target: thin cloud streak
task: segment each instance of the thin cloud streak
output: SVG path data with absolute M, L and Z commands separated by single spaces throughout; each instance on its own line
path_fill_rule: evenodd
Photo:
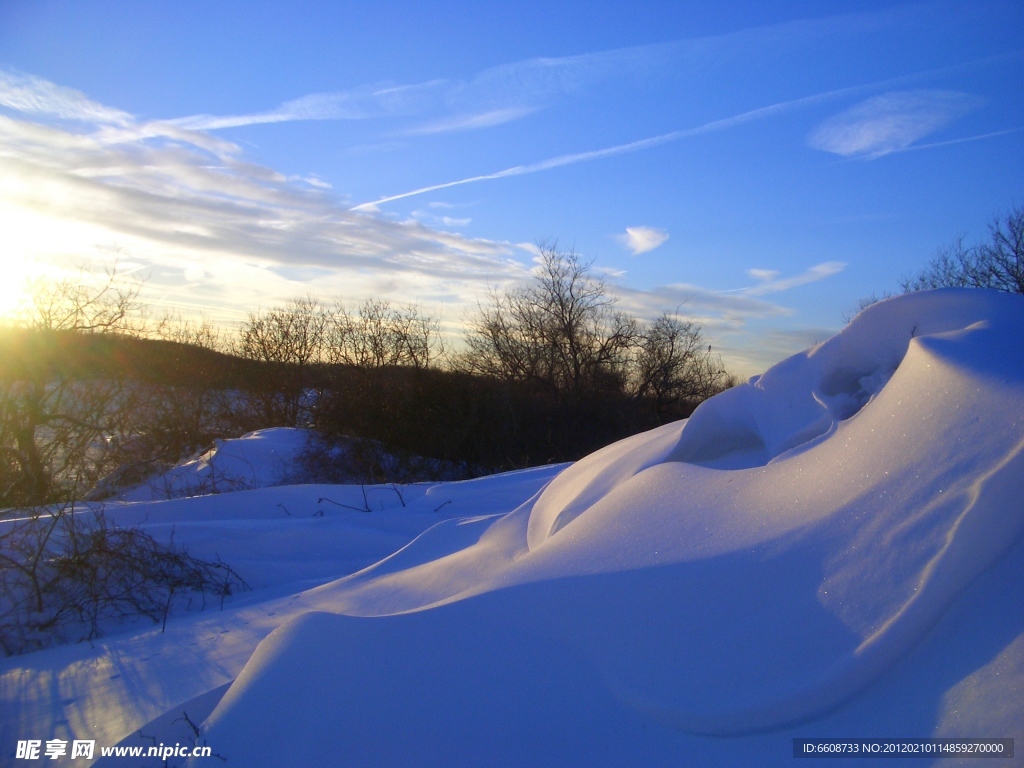
M 382 204 L 426 193 L 479 182 L 535 173 L 569 165 L 640 151 L 683 139 L 723 130 L 848 93 L 855 89 L 846 88 L 781 102 L 703 124 L 694 128 L 675 131 L 597 150 L 562 155 L 532 164 L 515 166 L 496 172 L 425 187 L 363 203 L 353 207 L 353 211 L 374 208 Z
M 785 278 L 778 278 L 778 273 L 771 270 L 749 270 L 747 274 L 763 280 L 762 284 L 752 287 L 741 289 L 736 292 L 748 296 L 760 296 L 780 292 L 821 280 L 842 272 L 848 265 L 843 262 L 831 261 L 815 265 L 800 274 Z
M 1024 50 L 989 56 L 962 63 L 913 73 L 870 83 L 835 89 L 754 109 L 692 128 L 675 131 L 597 150 L 562 155 L 532 164 L 514 166 L 495 172 L 422 187 L 406 192 L 383 197 L 354 206 L 351 211 L 376 211 L 379 205 L 410 197 L 469 184 L 535 173 L 577 163 L 600 159 L 656 147 L 683 139 L 720 131 L 829 100 L 882 88 L 907 84 L 934 76 L 967 71 L 975 68 L 1022 58 L 1024 54 Z
M 1020 132 L 1023 128 L 1018 127 L 979 135 L 931 143 L 912 145 L 900 150 L 894 150 L 893 153 L 923 150 L 979 141 Z
M 670 60 L 679 56 L 679 49 L 694 44 L 687 41 L 683 43 L 663 43 L 556 58 L 534 58 L 490 68 L 462 81 L 439 79 L 408 85 L 377 83 L 342 91 L 314 93 L 286 102 L 268 111 L 229 116 L 197 115 L 172 119 L 167 122 L 194 130 L 215 130 L 261 124 L 308 120 L 358 120 L 402 116 L 425 116 L 431 113 L 442 113 L 434 122 L 408 131 L 409 136 L 489 127 L 531 114 L 554 97 L 581 89 L 592 83 L 626 75 L 659 71 Z M 443 114 L 454 108 L 455 114 Z
M 465 115 L 458 115 L 439 121 L 400 132 L 400 135 L 415 136 L 464 131 L 496 126 L 519 119 L 537 111 L 536 108 L 527 107 L 490 110 L 481 114 Z
M 397 86 L 388 83 L 367 85 L 348 91 L 316 93 L 285 102 L 274 109 L 266 112 L 229 116 L 198 115 L 172 119 L 165 122 L 193 130 L 206 131 L 260 124 L 317 120 L 356 120 L 416 113 L 440 97 L 431 95 L 443 91 L 449 81 L 435 80 L 412 86 Z
M 375 210 L 379 205 L 431 192 L 479 182 L 535 173 L 569 165 L 645 150 L 684 139 L 721 131 L 825 101 L 911 80 L 952 69 L 947 67 L 867 84 L 847 87 L 780 102 L 709 122 L 697 127 L 675 131 L 597 150 L 562 155 L 532 164 L 515 166 L 492 173 L 474 176 L 454 181 L 423 187 L 399 194 L 388 196 L 354 206 L 351 210 Z M 989 62 L 997 57 L 991 57 L 973 63 Z
M 597 83 L 685 71 L 692 67 L 703 67 L 717 55 L 730 56 L 737 50 L 750 51 L 768 40 L 774 45 L 782 39 L 807 39 L 872 17 L 876 14 L 853 14 L 810 20 L 799 20 L 740 30 L 726 34 L 579 54 L 574 56 L 533 58 L 489 68 L 466 80 L 436 79 L 414 84 L 372 83 L 345 90 L 309 94 L 264 111 L 235 115 L 194 115 L 162 121 L 193 130 L 209 131 L 253 125 L 308 120 L 362 120 L 395 116 L 437 117 L 425 133 L 436 132 L 450 122 L 454 131 L 493 125 L 485 120 L 478 125 L 461 125 L 459 116 L 506 113 L 516 119 L 546 106 L 552 99 L 584 90 Z M 980 63 L 970 62 L 944 71 Z M 1003 54 L 983 61 L 1007 57 Z

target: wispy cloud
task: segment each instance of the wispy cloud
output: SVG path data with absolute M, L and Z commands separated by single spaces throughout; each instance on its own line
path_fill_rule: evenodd
M 777 270 L 755 269 L 748 270 L 748 275 L 758 280 L 760 285 L 726 290 L 713 290 L 686 283 L 674 283 L 639 291 L 613 280 L 614 290 L 620 297 L 623 308 L 642 317 L 652 318 L 660 314 L 667 308 L 675 308 L 680 315 L 699 322 L 712 332 L 734 333 L 742 331 L 750 320 L 763 320 L 791 315 L 793 310 L 762 297 L 823 279 L 843 271 L 847 264 L 839 262 L 827 262 L 813 266 L 798 274 L 782 278 Z
M 516 108 L 496 109 L 478 114 L 466 115 L 457 115 L 402 131 L 402 135 L 415 136 L 464 131 L 496 126 L 519 119 L 537 110 L 533 107 L 514 107 Z
M 428 186 L 382 198 L 355 206 L 352 210 L 376 209 L 378 205 L 431 192 L 479 182 L 535 173 L 569 165 L 645 150 L 683 139 L 724 130 L 848 93 L 861 88 L 844 88 L 765 106 L 706 123 L 696 127 L 671 132 L 626 143 L 589 151 L 562 155 L 532 164 L 515 166 L 495 172 Z
M 763 371 L 779 361 L 828 339 L 841 329 L 837 327 L 818 327 L 787 329 L 758 327 L 755 340 L 742 333 L 733 339 L 729 339 L 721 348 L 723 356 L 728 358 L 730 363 L 730 371 L 741 371 L 746 375 Z
M 134 122 L 132 116 L 127 113 L 101 105 L 89 99 L 79 91 L 56 84 L 35 76 L 0 70 L 0 105 L 24 113 L 47 115 L 67 119 L 93 123 L 125 126 Z
M 60 121 L 71 121 L 94 128 L 88 142 L 111 145 L 161 137 L 183 141 L 220 155 L 229 155 L 238 149 L 234 145 L 209 135 L 193 132 L 175 125 L 157 121 L 141 122 L 128 113 L 102 105 L 90 99 L 80 92 L 37 77 L 0 69 L 0 106 L 17 112 Z M 65 132 L 62 141 L 65 146 L 75 142 L 82 143 L 75 133 Z M 31 141 L 28 133 L 39 131 L 34 129 L 22 136 L 23 141 Z M 9 124 L 8 132 L 16 132 L 19 128 Z
M 332 185 L 329 183 L 322 180 L 314 174 L 311 174 L 301 179 L 303 181 L 311 186 L 321 189 L 331 189 Z
M 717 60 L 731 61 L 738 50 L 754 56 L 757 51 L 773 49 L 792 40 L 806 40 L 864 22 L 851 15 L 830 18 L 802 20 L 740 30 L 726 34 L 555 57 L 537 57 L 491 67 L 464 79 L 435 79 L 413 84 L 375 83 L 334 91 L 309 94 L 269 109 L 234 115 L 195 115 L 167 121 L 189 129 L 207 131 L 258 124 L 308 120 L 361 120 L 390 117 L 411 117 L 424 123 L 398 130 L 402 135 L 421 135 L 486 128 L 519 119 L 562 98 L 611 83 L 628 83 L 633 86 L 650 78 L 663 78 L 706 68 Z
M 199 129 L 142 121 L 37 78 L 21 78 L 16 97 L 9 87 L 5 104 L 22 115 L 21 119 L 0 115 L 0 214 L 10 258 L 38 262 L 108 265 L 114 257 L 147 276 L 147 301 L 188 311 L 207 309 L 215 320 L 243 319 L 246 311 L 311 291 L 323 297 L 355 301 L 378 295 L 442 308 L 449 334 L 460 335 L 460 319 L 489 287 L 515 284 L 530 278 L 529 254 L 536 255 L 537 247 L 468 237 L 443 229 L 469 224 L 468 218 L 455 217 L 452 204 L 437 201 L 409 220 L 352 211 L 315 176 L 296 177 L 247 161 L 241 148 Z M 821 264 L 804 275 L 784 278 L 755 272 L 762 285 L 730 293 L 679 283 L 642 290 L 619 284 L 622 276 L 607 272 L 623 308 L 649 318 L 673 307 L 716 333 L 739 332 L 749 321 L 788 315 L 789 310 L 761 296 L 828 272 Z M 668 235 L 650 226 L 626 230 L 636 248 L 651 248 Z M 30 118 L 39 114 L 71 121 L 72 126 L 47 124 Z M 747 119 L 743 115 L 709 125 L 726 125 Z M 583 156 L 602 156 L 607 150 Z
M 758 285 L 742 289 L 737 292 L 749 296 L 761 296 L 779 292 L 821 280 L 839 273 L 846 269 L 847 263 L 831 261 L 815 265 L 801 273 L 788 277 L 779 277 L 780 273 L 774 270 L 754 269 L 748 270 L 748 275 L 759 281 Z
M 625 233 L 617 235 L 616 239 L 626 247 L 634 256 L 654 250 L 669 239 L 667 231 L 651 227 L 641 226 L 639 227 L 627 227 Z
M 614 283 L 616 292 L 621 296 L 620 308 L 642 317 L 653 318 L 672 307 L 680 317 L 697 323 L 708 332 L 714 351 L 722 355 L 730 371 L 746 376 L 762 371 L 779 361 L 833 335 L 837 328 L 781 328 L 777 326 L 780 321 L 788 325 L 796 321 L 796 312 L 747 289 L 716 291 L 689 284 L 672 284 L 639 291 Z M 812 274 L 819 274 L 819 270 L 811 269 L 799 276 L 804 280 Z M 777 280 L 778 272 L 765 281 Z M 796 284 L 797 278 L 792 278 L 786 283 Z M 754 270 L 771 274 L 773 270 Z M 781 281 L 776 287 L 784 291 Z
M 126 113 L 100 106 L 80 94 L 36 78 L 5 78 L 4 105 L 28 116 L 47 115 L 75 121 L 71 128 L 0 115 L 0 213 L 11 258 L 64 260 L 109 259 L 95 246 L 116 246 L 121 258 L 146 266 L 152 298 L 180 304 L 199 302 L 241 310 L 307 290 L 308 280 L 316 278 L 318 290 L 358 298 L 381 290 L 424 301 L 468 305 L 477 300 L 481 285 L 506 283 L 528 276 L 528 267 L 513 258 L 515 246 L 441 231 L 420 222 L 353 213 L 313 175 L 302 180 L 244 160 L 241 148 L 200 131 L 138 121 Z M 463 223 L 453 218 L 446 225 Z
M 633 74 L 660 71 L 671 58 L 678 58 L 680 43 L 650 45 L 557 58 L 534 58 L 493 67 L 464 80 L 437 79 L 413 84 L 375 83 L 344 90 L 311 94 L 285 102 L 269 110 L 237 115 L 195 115 L 166 121 L 186 128 L 206 131 L 260 124 L 310 120 L 361 120 L 390 117 L 432 118 L 429 122 L 400 131 L 403 135 L 424 135 L 491 127 L 524 117 L 558 97 L 609 79 L 627 77 Z
M 957 91 L 927 90 L 891 92 L 868 99 L 827 120 L 814 129 L 807 140 L 810 147 L 847 157 L 877 158 L 893 152 L 904 150 L 920 139 L 931 134 L 982 105 L 985 101 L 979 97 Z
M 750 318 L 769 318 L 789 315 L 791 311 L 779 305 L 766 300 L 736 292 L 717 291 L 686 283 L 675 283 L 643 290 L 639 290 L 616 282 L 613 289 L 620 298 L 620 308 L 644 318 L 655 318 L 667 309 L 674 309 L 682 316 L 697 320 L 710 330 L 736 331 L 742 329 Z
M 430 226 L 437 227 L 463 227 L 468 225 L 472 222 L 472 218 L 468 217 L 456 217 L 444 215 L 439 215 L 430 211 L 418 210 L 411 211 L 412 218 Z
M 416 114 L 442 98 L 449 84 L 443 80 L 435 80 L 416 85 L 398 86 L 388 83 L 366 85 L 347 91 L 316 93 L 285 102 L 268 111 L 231 116 L 199 115 L 177 118 L 165 121 L 188 129 L 206 131 L 257 124 L 318 120 L 361 120 L 377 117 Z

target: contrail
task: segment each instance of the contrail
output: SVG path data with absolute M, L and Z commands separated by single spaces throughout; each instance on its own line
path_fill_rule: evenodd
M 979 135 L 925 144 L 913 145 L 892 151 L 890 154 L 902 152 L 922 150 L 952 145 L 982 140 L 997 137 L 1014 133 L 1024 130 L 1024 128 L 1018 127 Z
M 496 172 L 420 188 L 358 205 L 349 210 L 369 209 L 381 204 L 434 191 L 482 181 L 529 174 L 577 163 L 643 150 L 682 139 L 721 130 L 808 104 L 865 88 L 870 86 L 856 86 L 778 103 L 707 123 L 697 127 L 675 131 L 615 146 L 585 152 L 562 155 L 532 164 L 515 166 Z
M 429 186 L 363 203 L 349 209 L 355 211 L 373 208 L 381 204 L 430 192 L 478 182 L 529 174 L 586 161 L 643 150 L 682 139 L 722 130 L 822 101 L 888 86 L 902 84 L 925 77 L 959 71 L 994 62 L 1021 57 L 1022 50 L 991 56 L 964 63 L 906 75 L 872 83 L 842 88 L 796 99 L 780 102 L 707 123 L 693 128 L 676 131 L 611 147 L 579 153 L 563 155 L 532 164 L 515 166 L 496 172 Z

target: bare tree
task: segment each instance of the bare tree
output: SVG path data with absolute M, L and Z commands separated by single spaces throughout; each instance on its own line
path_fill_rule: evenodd
M 589 389 L 622 386 L 630 351 L 639 338 L 639 321 L 613 309 L 616 299 L 610 295 L 604 282 L 590 273 L 590 265 L 574 252 L 559 252 L 556 246 L 544 246 L 533 283 L 491 296 L 489 305 L 481 305 L 467 337 L 468 352 L 461 357 L 462 367 L 471 372 L 508 380 L 534 384 L 558 393 L 581 396 Z
M 597 391 L 625 393 L 637 400 L 651 400 L 660 414 L 681 402 L 700 402 L 723 388 L 726 373 L 719 357 L 713 354 L 701 327 L 670 312 L 648 324 L 614 309 L 615 300 L 603 280 L 593 277 L 587 264 L 574 252 L 561 253 L 555 247 L 545 247 L 533 284 L 492 296 L 490 304 L 481 306 L 467 339 L 469 352 L 462 357 L 462 366 L 473 372 L 507 380 L 539 384 L 553 391 L 580 396 Z
M 82 365 L 84 343 L 103 335 L 136 331 L 140 326 L 138 317 L 140 283 L 123 280 L 114 270 L 97 289 L 84 282 L 62 281 L 48 287 L 37 286 L 29 305 L 16 327 L 8 330 L 3 339 L 5 364 L 0 371 L 0 506 L 35 505 L 77 496 L 116 464 L 119 447 L 132 430 L 130 423 L 135 392 L 116 370 L 91 369 Z
M 684 321 L 676 315 L 665 313 L 658 319 L 644 327 L 640 335 L 632 365 L 630 386 L 633 398 L 648 399 L 659 416 L 677 412 L 679 405 L 686 403 L 694 404 L 712 396 L 727 386 L 728 378 L 720 357 L 713 354 L 700 326 L 690 321 Z
M 483 398 L 477 405 L 495 415 L 496 429 L 487 431 L 495 445 L 483 445 L 481 455 L 502 455 L 511 466 L 528 461 L 575 458 L 621 437 L 688 414 L 700 402 L 730 384 L 719 357 L 713 354 L 700 326 L 669 312 L 649 324 L 620 311 L 606 283 L 590 271 L 591 265 L 573 251 L 562 252 L 553 246 L 544 246 L 531 283 L 492 295 L 470 322 L 466 340 L 467 350 L 456 359 L 460 370 L 480 376 Z
M 267 364 L 267 378 L 251 390 L 254 404 L 266 426 L 296 426 L 300 424 L 307 405 L 306 399 L 310 368 L 323 358 L 326 338 L 331 320 L 330 312 L 316 299 L 308 297 L 290 300 L 283 306 L 266 311 L 252 312 L 241 330 L 236 353 L 242 358 Z
M 990 241 L 970 247 L 965 246 L 962 236 L 940 251 L 924 270 L 915 277 L 904 279 L 900 285 L 905 292 L 944 287 L 966 287 L 989 288 L 1012 293 L 1024 293 L 1024 207 L 1018 207 L 1011 210 L 1004 220 L 996 219 L 990 224 Z
M 247 320 L 241 331 L 238 352 L 240 357 L 264 362 L 304 366 L 320 361 L 330 316 L 324 307 L 314 298 L 308 296 L 288 301 L 284 306 L 265 311 L 250 312 Z
M 184 317 L 179 313 L 165 312 L 154 328 L 152 333 L 156 338 L 181 344 L 189 345 L 217 351 L 227 351 L 229 347 L 221 328 L 217 327 L 207 316 L 203 315 L 198 320 Z
M 63 279 L 51 284 L 41 279 L 33 285 L 27 305 L 20 313 L 19 326 L 48 332 L 61 331 L 100 333 L 139 332 L 143 326 L 139 296 L 142 286 L 141 281 L 124 278 L 115 267 L 108 272 L 99 287 L 92 287 L 92 276 L 83 269 L 77 280 Z
M 409 366 L 420 369 L 430 367 L 443 353 L 439 320 L 422 313 L 414 304 L 401 309 L 393 308 L 388 300 L 369 299 L 353 312 L 340 304 L 335 305 L 326 336 L 325 352 L 329 362 L 346 364 L 368 369 L 395 366 Z

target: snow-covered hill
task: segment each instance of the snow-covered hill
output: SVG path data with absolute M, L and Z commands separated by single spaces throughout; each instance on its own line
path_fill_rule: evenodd
M 271 428 L 248 433 L 236 439 L 217 440 L 213 446 L 168 470 L 157 473 L 135 486 L 114 490 L 109 497 L 119 501 L 151 501 L 230 492 L 282 485 L 297 474 L 295 468 L 309 442 L 308 430 L 285 428 Z
M 182 710 L 201 725 L 201 738 L 231 765 L 789 766 L 794 737 L 1012 737 L 1024 743 L 1024 298 L 979 291 L 949 290 L 903 296 L 870 306 L 836 337 L 703 404 L 691 418 L 614 444 L 567 468 L 541 469 L 461 483 L 370 489 L 376 512 L 355 512 L 336 505 L 366 506 L 360 487 L 294 486 L 154 503 L 112 505 L 109 514 L 185 544 L 199 556 L 217 552 L 257 588 L 221 612 L 189 615 L 169 623 L 166 634 L 139 632 L 8 660 L 0 668 L 0 740 L 9 755 L 17 738 L 96 738 L 98 744 L 147 743 L 135 729 L 168 743 L 185 738 L 172 715 Z M 366 567 L 334 582 L 328 577 Z

